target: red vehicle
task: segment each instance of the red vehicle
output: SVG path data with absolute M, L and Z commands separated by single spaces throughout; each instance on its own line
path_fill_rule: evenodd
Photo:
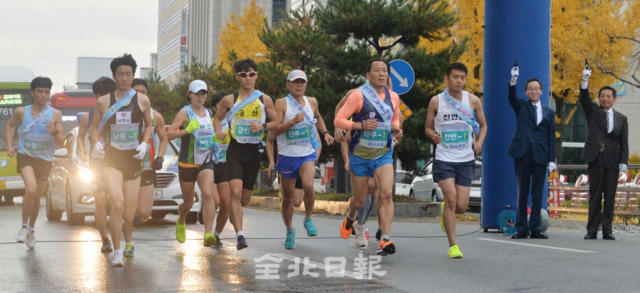
M 96 98 L 91 90 L 70 90 L 54 94 L 51 99 L 51 106 L 61 111 L 62 113 L 62 117 L 64 132 L 67 133 L 74 127 L 78 126 L 78 120 L 81 116 L 81 115 L 94 109 L 96 102 Z

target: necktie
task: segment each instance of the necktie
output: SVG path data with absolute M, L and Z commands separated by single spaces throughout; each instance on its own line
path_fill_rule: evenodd
M 539 113 L 538 115 L 538 110 L 539 104 L 534 104 L 534 108 L 535 116 L 534 114 L 535 120 L 536 125 L 539 124 L 540 120 Z
M 611 114 L 608 110 L 606 113 L 607 114 L 606 117 L 606 123 L 607 131 L 609 134 L 612 130 L 612 127 L 610 127 L 611 123 L 610 120 Z

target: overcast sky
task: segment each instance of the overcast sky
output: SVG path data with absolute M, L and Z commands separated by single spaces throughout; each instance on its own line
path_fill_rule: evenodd
M 157 34 L 158 0 L 110 0 L 106 1 L 82 0 L 1 0 L 0 5 L 0 64 L 24 66 L 32 70 L 36 76 L 41 75 L 50 77 L 54 83 L 52 92 L 62 91 L 63 85 L 75 85 L 77 77 L 76 73 L 77 57 L 116 57 L 128 52 L 137 60 L 138 68 L 150 66 L 150 54 L 157 51 Z

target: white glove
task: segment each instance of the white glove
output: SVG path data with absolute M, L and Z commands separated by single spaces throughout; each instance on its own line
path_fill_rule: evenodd
M 92 157 L 97 158 L 103 158 L 105 154 L 104 147 L 103 145 L 99 140 L 95 145 L 93 150 L 91 154 Z
M 138 152 L 138 154 L 132 157 L 138 160 L 143 160 L 147 151 L 148 145 L 146 142 L 143 142 L 139 144 L 139 145 L 136 149 Z
M 555 163 L 554 162 L 550 162 L 549 161 L 548 166 L 547 168 L 549 172 L 554 172 L 552 171 L 557 170 L 557 167 Z
M 511 70 L 511 82 L 510 80 L 511 85 L 515 85 L 517 81 L 517 79 L 519 75 L 519 70 L 517 66 L 514 66 Z
M 619 168 L 620 172 L 625 173 L 627 172 L 627 168 L 628 169 L 626 164 L 619 164 Z
M 583 75 L 580 87 L 582 88 L 580 89 L 587 89 L 588 87 L 588 80 L 591 75 L 592 71 L 588 69 L 584 69 L 583 71 Z

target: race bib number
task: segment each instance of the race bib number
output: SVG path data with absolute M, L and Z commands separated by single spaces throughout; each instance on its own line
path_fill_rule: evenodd
M 24 143 L 24 150 L 27 155 L 34 157 L 41 157 L 47 155 L 47 144 L 49 141 L 50 136 L 43 134 L 30 134 L 25 136 Z
M 363 130 L 360 137 L 360 145 L 365 147 L 378 149 L 386 147 L 388 142 L 391 128 L 389 123 L 378 122 L 378 128 L 374 130 Z
M 470 136 L 469 129 L 467 125 L 449 125 L 443 127 L 442 132 L 442 144 L 445 148 L 452 149 L 463 149 L 468 147 L 470 142 Z
M 310 144 L 311 134 L 312 129 L 307 126 L 299 126 L 295 125 L 286 131 L 286 140 L 287 144 L 292 145 L 299 145 Z
M 257 123 L 261 123 L 261 120 L 255 119 L 238 119 L 236 123 L 235 132 L 235 139 L 240 143 L 250 143 L 255 144 L 259 143 L 261 137 L 264 131 L 255 132 L 251 132 L 250 123 L 251 122 Z
M 110 142 L 111 146 L 119 150 L 133 150 L 137 148 L 139 144 L 138 138 L 139 134 L 138 123 L 131 123 L 127 124 L 111 124 L 111 140 Z
M 223 163 L 226 162 L 228 145 L 219 145 L 219 149 L 216 155 L 219 163 Z

